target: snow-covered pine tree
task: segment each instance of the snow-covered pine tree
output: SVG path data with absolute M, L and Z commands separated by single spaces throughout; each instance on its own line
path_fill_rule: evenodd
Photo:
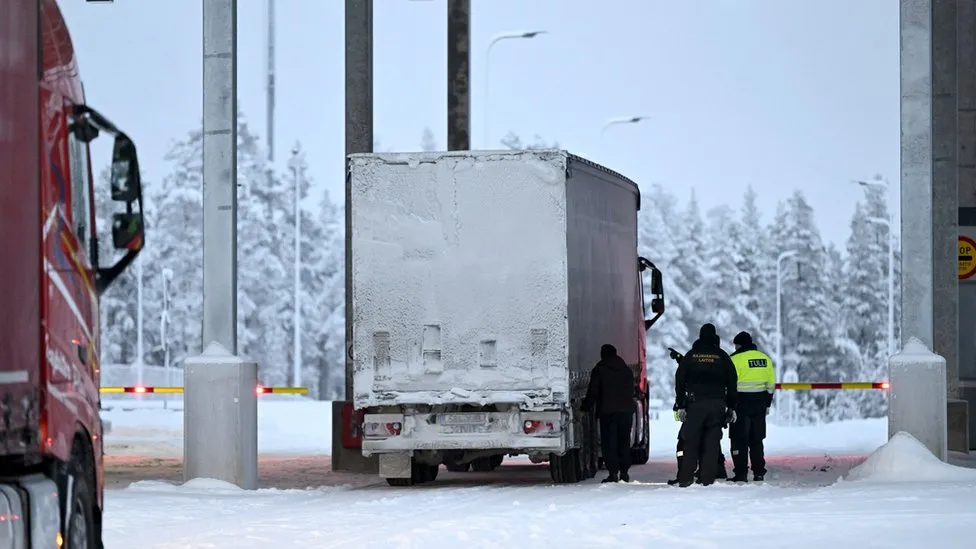
M 768 312 L 769 297 L 776 289 L 770 287 L 766 275 L 770 262 L 768 228 L 764 226 L 758 206 L 756 192 L 749 185 L 743 198 L 743 203 L 740 209 L 738 223 L 734 227 L 737 232 L 730 236 L 730 247 L 734 252 L 736 259 L 735 263 L 741 286 L 741 294 L 735 298 L 739 314 L 737 331 L 747 331 L 751 333 L 758 347 L 768 353 L 772 353 L 774 342 L 771 332 L 765 328 L 764 320 Z
M 828 300 L 828 256 L 814 219 L 813 211 L 800 191 L 796 191 L 788 201 L 784 215 L 778 216 L 774 232 L 781 247 L 774 252 L 778 255 L 785 251 L 796 251 L 795 256 L 783 262 L 782 279 L 783 355 L 781 359 L 783 370 L 794 368 L 801 380 L 826 381 L 837 379 L 839 372 L 831 369 L 830 354 L 837 351 L 831 334 L 830 307 Z M 836 396 L 822 390 L 796 393 L 801 421 L 820 420 L 822 411 L 826 410 Z
M 319 385 L 319 399 L 334 400 L 343 398 L 345 386 L 345 267 L 344 216 L 343 205 L 334 203 L 327 192 L 320 201 L 317 217 L 317 225 L 321 231 L 321 246 L 314 263 L 309 263 L 307 267 L 321 277 L 321 290 L 315 301 L 317 324 L 307 328 L 306 337 L 321 353 Z
M 859 367 L 852 375 L 867 381 L 887 379 L 888 339 L 888 257 L 889 250 L 888 213 L 883 189 L 876 187 L 866 187 L 865 201 L 858 202 L 851 220 L 851 233 L 847 243 L 847 260 L 845 266 L 845 277 L 844 307 L 847 335 L 860 350 Z M 873 391 L 866 391 L 857 398 L 863 417 L 879 417 L 887 412 L 886 395 Z
M 146 200 L 152 207 L 152 216 L 147 219 L 147 249 L 152 255 L 152 269 L 145 269 L 144 298 L 148 310 L 161 304 L 162 271 L 169 268 L 174 275 L 170 288 L 171 294 L 168 336 L 171 361 L 174 365 L 181 363 L 186 357 L 200 352 L 202 321 L 202 131 L 196 130 L 174 144 L 164 158 L 170 166 L 169 172 L 158 184 L 146 185 L 145 190 Z M 157 331 L 148 329 L 153 323 L 144 323 L 148 336 L 153 337 Z M 158 315 L 144 311 L 144 318 L 154 318 L 158 323 Z
M 679 254 L 675 244 L 674 229 L 665 220 L 675 205 L 674 197 L 668 194 L 662 187 L 655 185 L 647 193 L 643 193 L 642 208 L 638 215 L 638 253 L 651 261 L 661 270 L 665 295 L 665 313 L 646 334 L 646 353 L 651 399 L 661 399 L 667 406 L 674 400 L 674 372 L 677 366 L 668 356 L 667 347 L 673 347 L 683 353 L 690 347 L 689 335 L 683 318 L 684 312 L 690 309 L 691 303 L 682 286 L 682 278 L 674 263 Z M 650 277 L 645 275 L 644 286 L 647 312 L 650 305 Z
M 260 381 L 267 385 L 290 385 L 292 380 L 292 321 L 294 308 L 292 251 L 294 244 L 293 181 L 269 170 L 257 136 L 251 132 L 243 117 L 239 115 L 237 173 L 239 186 L 247 186 L 238 204 L 238 352 L 258 361 Z
M 691 303 L 691 307 L 683 313 L 688 332 L 693 339 L 696 337 L 702 324 L 708 322 L 714 323 L 714 318 L 717 311 L 707 309 L 702 300 L 704 288 L 705 226 L 694 190 L 693 189 L 686 207 L 680 214 L 674 215 L 671 226 L 675 228 L 677 255 L 672 265 L 681 276 L 681 284 Z
M 740 228 L 732 209 L 725 205 L 710 209 L 706 216 L 709 221 L 705 228 L 703 251 L 701 258 L 701 285 L 694 304 L 707 320 L 715 325 L 720 336 L 726 344 L 730 344 L 733 337 L 744 325 L 744 318 L 748 313 L 745 307 L 743 296 L 746 281 L 738 269 L 738 264 L 741 260 L 735 243 L 740 239 Z

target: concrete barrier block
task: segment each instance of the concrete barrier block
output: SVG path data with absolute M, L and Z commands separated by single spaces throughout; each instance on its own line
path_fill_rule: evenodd
M 212 342 L 201 355 L 185 359 L 184 367 L 184 481 L 196 478 L 213 478 L 234 484 L 243 489 L 257 490 L 257 364 L 253 361 L 235 356 L 218 343 Z
M 943 461 L 948 460 L 947 441 L 947 405 L 946 359 L 933 353 L 918 339 L 913 337 L 905 345 L 902 351 L 889 359 L 889 374 L 890 390 L 888 424 L 888 438 L 901 431 L 909 433 L 921 442 L 937 457 Z

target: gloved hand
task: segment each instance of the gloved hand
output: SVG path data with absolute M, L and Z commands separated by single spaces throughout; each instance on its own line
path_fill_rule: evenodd
M 768 406 L 765 411 L 765 415 L 768 416 L 770 413 L 770 409 Z
M 681 410 L 676 410 L 674 411 L 674 415 L 675 421 L 680 422 L 684 422 L 686 418 L 687 412 L 683 409 L 679 409 Z
M 731 424 L 736 422 L 737 418 L 736 411 L 730 408 L 726 408 L 726 414 L 725 418 L 727 424 Z
M 679 361 L 684 357 L 678 352 L 674 349 L 669 347 L 668 349 L 669 351 L 669 356 L 672 360 Z

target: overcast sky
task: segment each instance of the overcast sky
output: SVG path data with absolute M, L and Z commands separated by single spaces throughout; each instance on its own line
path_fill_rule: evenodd
M 537 134 L 645 184 L 662 183 L 683 198 L 694 188 L 706 208 L 726 202 L 738 206 L 747 184 L 757 188 L 767 220 L 775 213 L 775 202 L 801 187 L 815 207 L 824 237 L 843 245 L 854 203 L 863 191 L 848 180 L 881 174 L 898 184 L 899 160 L 898 2 L 883 0 L 473 0 L 472 39 L 473 147 L 483 149 L 486 119 L 493 145 L 510 129 L 528 139 Z M 91 4 L 78 0 L 60 1 L 73 34 L 89 102 L 137 139 L 146 178 L 159 178 L 163 170 L 162 157 L 171 142 L 199 125 L 202 115 L 201 0 L 116 0 L 111 4 Z M 283 169 L 296 138 L 307 150 L 316 184 L 341 200 L 343 165 L 343 2 L 336 0 L 277 0 L 276 161 Z M 383 149 L 418 150 L 423 127 L 430 126 L 442 148 L 446 137 L 446 1 L 379 0 L 374 5 L 375 133 Z M 239 102 L 253 129 L 265 135 L 266 4 L 261 0 L 239 0 Z M 529 40 L 505 40 L 490 53 L 490 89 L 485 93 L 486 47 L 495 35 L 514 30 L 547 30 L 548 34 Z M 601 140 L 601 129 L 610 118 L 638 115 L 653 117 L 637 125 L 613 126 Z

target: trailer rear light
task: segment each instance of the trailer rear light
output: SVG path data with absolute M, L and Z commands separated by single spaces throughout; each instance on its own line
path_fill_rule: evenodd
M 260 395 L 261 394 L 265 393 L 266 391 L 265 387 L 259 385 L 256 389 L 256 394 Z
M 363 423 L 363 435 L 367 437 L 382 437 L 397 436 L 401 434 L 402 428 L 402 424 L 399 422 L 377 422 L 372 421 Z
M 550 420 L 525 420 L 523 424 L 523 432 L 528 435 L 539 435 L 544 436 L 558 433 L 560 430 L 560 425 L 558 421 Z
M 145 393 L 147 392 L 147 388 L 143 386 L 137 386 L 134 388 L 134 392 L 137 393 Z
M 886 390 L 890 389 L 890 385 L 889 382 L 882 382 L 881 384 L 881 388 L 884 390 Z

